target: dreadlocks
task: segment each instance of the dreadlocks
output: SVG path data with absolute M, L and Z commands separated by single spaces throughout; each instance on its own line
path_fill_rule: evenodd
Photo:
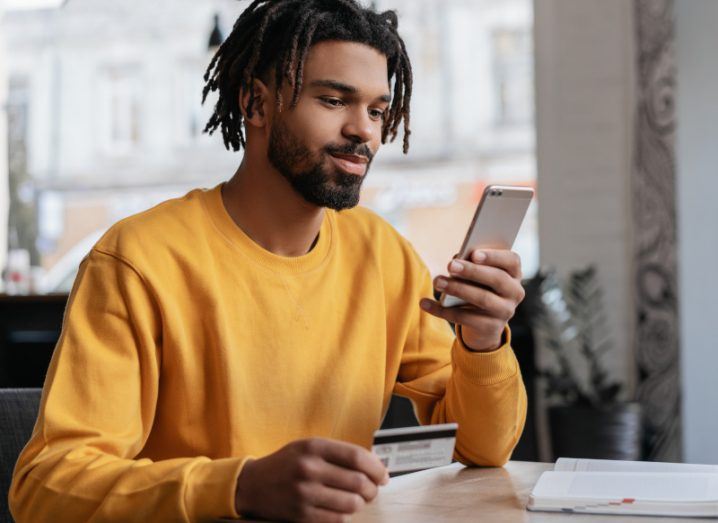
M 404 43 L 397 31 L 398 19 L 394 10 L 381 13 L 361 7 L 355 0 L 254 0 L 237 20 L 231 33 L 215 54 L 204 76 L 203 104 L 210 92 L 219 91 L 219 98 L 204 131 L 211 134 L 220 127 L 226 149 L 237 151 L 246 145 L 243 127 L 243 116 L 239 106 L 239 92 L 249 92 L 249 100 L 245 111 L 252 116 L 254 99 L 253 79 L 258 78 L 266 82 L 273 73 L 275 82 L 277 106 L 281 112 L 284 102 L 280 93 L 285 81 L 293 88 L 290 107 L 296 106 L 302 89 L 304 64 L 311 46 L 321 41 L 336 40 L 361 43 L 374 48 L 386 56 L 388 65 L 388 81 L 394 80 L 392 103 L 385 114 L 382 131 L 382 143 L 395 140 L 402 118 L 404 122 L 403 151 L 407 154 L 409 146 L 410 101 L 412 90 L 412 70 Z

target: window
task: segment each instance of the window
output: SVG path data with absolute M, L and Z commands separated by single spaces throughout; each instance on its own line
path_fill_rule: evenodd
M 110 154 L 129 154 L 141 144 L 142 92 L 141 76 L 139 68 L 135 66 L 119 66 L 117 67 L 110 67 L 101 72 L 102 122 L 102 132 L 104 151 Z
M 412 99 L 412 140 L 410 154 L 404 158 L 396 144 L 388 147 L 394 151 L 382 151 L 367 181 L 362 202 L 387 218 L 411 241 L 434 275 L 445 272 L 448 261 L 459 249 L 484 187 L 491 184 L 535 186 L 535 173 L 533 108 L 532 5 L 531 0 L 485 0 L 473 2 L 454 0 L 383 0 L 376 3 L 379 10 L 394 9 L 399 13 L 400 30 L 405 39 L 414 71 L 414 93 Z M 530 276 L 538 270 L 538 237 L 537 206 L 533 203 L 515 246 L 523 261 L 525 275 Z
M 183 9 L 165 9 L 155 2 L 137 3 L 130 16 L 117 16 L 118 3 L 108 0 L 56 2 L 34 11 L 22 2 L 11 3 L 3 21 L 8 76 L 17 79 L 13 99 L 23 99 L 22 119 L 10 118 L 9 137 L 24 135 L 25 145 L 13 154 L 27 154 L 16 200 L 27 203 L 23 214 L 13 209 L 13 220 L 28 249 L 34 250 L 33 263 L 45 271 L 45 290 L 68 290 L 79 261 L 102 232 L 118 219 L 199 186 L 210 187 L 233 174 L 242 155 L 225 152 L 219 132 L 212 137 L 201 134 L 214 101 L 201 106 L 202 77 L 210 58 L 206 45 L 218 12 L 221 26 L 230 27 L 247 3 L 225 0 L 182 3 Z M 532 96 L 531 0 L 374 0 L 377 10 L 396 9 L 414 69 L 411 154 L 401 154 L 401 138 L 379 152 L 366 183 L 361 203 L 381 213 L 411 241 L 434 274 L 444 271 L 447 262 L 459 247 L 484 186 L 489 183 L 534 185 L 535 171 Z M 517 242 L 527 276 L 538 266 L 536 210 L 534 206 Z
M 493 82 L 494 88 L 494 117 L 497 125 L 505 126 L 510 125 L 531 123 L 533 116 L 533 85 L 531 35 L 527 29 L 498 29 L 493 31 L 491 37 L 494 66 Z

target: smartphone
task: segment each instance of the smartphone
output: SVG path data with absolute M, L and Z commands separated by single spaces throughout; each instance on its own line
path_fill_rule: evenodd
M 485 188 L 457 258 L 466 260 L 475 249 L 479 248 L 511 250 L 534 193 L 533 189 L 527 187 L 490 185 Z M 443 292 L 439 301 L 445 307 L 451 307 L 465 305 L 466 301 Z

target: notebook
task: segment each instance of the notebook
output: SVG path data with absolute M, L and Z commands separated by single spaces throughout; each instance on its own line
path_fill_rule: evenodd
M 553 470 L 542 474 L 529 497 L 528 510 L 580 513 L 642 515 L 684 517 L 718 517 L 718 465 L 709 465 L 561 458 L 556 463 Z

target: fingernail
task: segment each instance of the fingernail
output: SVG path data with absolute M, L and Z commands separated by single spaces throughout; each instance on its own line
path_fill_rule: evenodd
M 486 258 L 487 256 L 485 252 L 480 251 L 476 251 L 473 255 L 473 260 L 478 263 L 483 262 Z
M 430 310 L 431 306 L 431 304 L 429 300 L 425 300 L 425 299 L 420 301 L 420 306 L 422 309 L 427 311 Z
M 382 484 L 385 485 L 390 481 L 390 477 L 388 471 L 386 473 Z
M 435 288 L 440 291 L 446 288 L 447 286 L 447 282 L 445 279 L 441 278 L 437 278 L 435 282 Z
M 464 269 L 463 264 L 457 261 L 452 261 L 449 267 L 450 271 L 457 273 L 459 273 Z

